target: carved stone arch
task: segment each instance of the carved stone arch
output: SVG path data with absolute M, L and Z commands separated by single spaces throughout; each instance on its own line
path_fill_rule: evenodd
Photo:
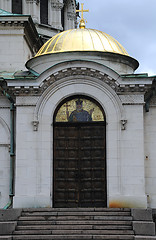
M 9 144 L 10 142 L 10 129 L 8 125 L 4 119 L 0 117 L 0 124 L 3 128 L 6 134 L 7 138 L 8 139 L 4 139 L 4 135 L 3 138 L 3 143 L 5 144 Z M 1 131 L 1 135 L 2 137 L 2 133 Z M 1 138 L 0 140 L 1 142 Z
M 39 99 L 35 109 L 34 116 L 34 120 L 39 121 L 39 125 L 38 134 L 40 135 L 39 148 L 40 146 L 40 142 L 47 142 L 45 147 L 47 152 L 48 165 L 51 170 L 51 182 L 53 182 L 53 175 L 52 171 L 53 167 L 53 143 L 53 133 L 54 129 L 53 118 L 55 111 L 61 102 L 62 102 L 69 97 L 73 97 L 75 95 L 79 95 L 90 98 L 98 102 L 105 114 L 106 120 L 106 137 L 107 141 L 106 148 L 107 157 L 106 155 L 107 163 L 107 178 L 108 200 L 109 203 L 109 196 L 116 195 L 120 194 L 121 189 L 120 188 L 121 175 L 119 166 L 121 165 L 121 154 L 119 150 L 121 142 L 121 128 L 120 121 L 124 113 L 124 109 L 120 100 L 117 94 L 112 87 L 105 82 L 95 77 L 87 76 L 81 74 L 75 75 L 75 79 L 73 76 L 69 76 L 59 79 L 54 82 L 44 91 Z M 111 177 L 114 171 L 117 173 L 113 181 L 116 187 L 116 190 L 115 194 L 111 184 Z M 44 154 L 41 154 L 40 160 L 43 164 L 45 160 Z M 53 192 L 51 187 L 51 194 L 53 197 Z
M 92 76 L 86 76 L 79 74 L 74 75 L 76 76 L 70 75 L 62 78 L 58 78 L 56 82 L 52 80 L 54 80 L 51 76 L 49 80 L 51 84 L 47 87 L 46 85 L 44 89 L 46 89 L 42 94 L 37 103 L 34 113 L 34 122 L 39 122 L 42 115 L 42 114 L 44 107 L 48 101 L 48 100 L 55 92 L 64 88 L 64 87 L 68 87 L 70 88 L 74 86 L 75 88 L 75 93 L 74 91 L 69 94 L 70 95 L 63 96 L 58 99 L 58 104 L 65 98 L 75 94 L 75 95 L 79 94 L 83 94 L 83 92 L 77 92 L 76 87 L 80 84 L 86 86 L 86 85 L 94 87 L 95 89 L 99 89 L 104 93 L 102 94 L 106 94 L 113 103 L 115 107 L 118 118 L 118 122 L 119 121 L 124 117 L 124 108 L 118 96 L 112 87 L 108 85 L 108 82 L 111 81 L 110 78 L 106 78 L 106 81 L 100 81 L 102 80 Z M 94 96 L 91 96 L 88 91 L 88 96 L 92 97 L 93 98 L 98 102 L 99 101 L 97 97 L 93 95 Z M 99 102 L 103 107 L 107 115 L 107 110 L 103 104 Z M 53 110 L 52 113 L 50 114 L 53 114 Z
M 97 78 L 102 81 L 106 81 L 107 84 L 111 86 L 116 91 L 118 91 L 118 88 L 122 81 L 122 80 L 119 74 L 110 68 L 100 63 L 98 63 L 92 60 L 74 60 L 68 61 L 60 62 L 53 66 L 48 68 L 44 71 L 40 75 L 37 80 L 37 85 L 38 85 L 42 88 L 47 88 L 47 84 L 49 84 L 48 86 L 53 82 L 65 77 L 78 75 L 89 76 Z

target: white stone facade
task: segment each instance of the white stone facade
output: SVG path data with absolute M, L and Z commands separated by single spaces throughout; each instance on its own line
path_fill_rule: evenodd
M 53 120 L 55 111 L 61 102 L 70 97 L 79 95 L 89 97 L 99 103 L 106 116 L 106 143 L 107 207 L 133 207 L 144 208 L 149 207 L 156 208 L 156 163 L 155 159 L 156 153 L 155 143 L 156 135 L 155 121 L 156 117 L 156 100 L 153 92 L 155 77 L 134 74 L 136 62 L 131 58 L 114 54 L 114 61 L 111 61 L 113 54 L 96 52 L 82 53 L 78 52 L 53 54 L 42 56 L 28 60 L 33 57 L 40 45 L 35 26 L 30 17 L 22 16 L 0 16 L 0 41 L 1 45 L 0 76 L 0 208 L 4 207 L 9 200 L 10 176 L 10 141 L 11 128 L 9 95 L 14 99 L 16 109 L 14 138 L 15 142 L 14 187 L 13 208 L 32 207 L 53 207 Z M 60 14 L 64 6 L 65 22 L 64 29 L 73 28 L 75 23 L 75 1 L 49 1 L 49 22 L 51 29 L 43 28 L 39 23 L 39 1 L 23 1 L 25 14 L 31 14 L 37 27 L 43 30 L 42 34 L 53 33 L 52 28 L 56 28 L 58 32 L 62 30 Z M 11 12 L 11 1 L 1 0 L 0 7 Z M 25 63 L 30 72 L 25 72 Z M 145 107 L 148 102 L 149 110 Z
M 8 203 L 9 189 L 10 163 L 9 151 L 10 147 L 10 116 L 9 112 L 10 106 L 8 101 L 3 97 L 1 97 L 0 100 L 1 104 L 0 105 L 0 206 L 1 208 L 6 205 L 7 201 Z
M 46 40 L 53 36 L 57 33 L 63 30 L 65 30 L 72 29 L 77 27 L 77 23 L 75 11 L 76 11 L 76 1 L 74 0 L 48 0 L 48 23 L 46 24 L 42 24 L 40 16 L 40 10 L 41 12 L 40 5 L 40 1 L 36 0 L 22 0 L 22 11 L 20 14 L 26 15 L 30 15 L 32 18 L 35 24 L 39 34 Z M 1 0 L 0 3 L 0 9 L 2 9 L 9 12 L 12 12 L 12 0 Z
M 23 83 L 18 81 L 10 81 L 9 86 L 12 87 L 16 85 L 14 94 L 17 94 L 16 99 L 16 167 L 15 188 L 14 207 L 44 207 L 53 206 L 53 147 L 53 115 L 57 107 L 61 101 L 70 96 L 79 94 L 93 98 L 101 105 L 106 115 L 106 120 L 107 124 L 106 128 L 107 156 L 107 198 L 108 206 L 113 207 L 147 207 L 147 193 L 145 187 L 150 184 L 145 177 L 145 169 L 147 173 L 147 168 L 145 168 L 144 137 L 145 130 L 144 125 L 144 116 L 148 113 L 144 113 L 144 95 L 142 91 L 138 92 L 117 94 L 115 88 L 122 85 L 123 80 L 118 75 L 108 68 L 95 63 L 73 62 L 68 62 L 68 67 L 63 63 L 49 69 L 42 74 L 36 81 Z M 42 93 L 37 96 L 33 96 L 33 91 L 37 89 L 42 89 Z M 155 204 L 154 195 L 151 194 L 152 201 L 150 206 L 154 208 Z M 146 85 L 151 84 L 151 80 L 146 81 Z M 22 85 L 25 89 L 21 97 Z M 30 97 L 24 94 L 29 91 Z M 124 126 L 123 131 L 123 121 L 127 122 Z
M 153 106 L 151 106 L 149 112 L 145 113 L 144 114 L 145 118 L 144 119 L 144 127 L 145 131 L 144 135 L 145 143 L 145 171 L 146 189 L 146 193 L 148 196 L 148 205 L 154 207 L 155 209 L 156 203 L 156 192 L 155 188 L 156 184 L 156 150 L 155 146 L 156 132 L 155 123 L 156 111 L 156 107 L 155 100 Z

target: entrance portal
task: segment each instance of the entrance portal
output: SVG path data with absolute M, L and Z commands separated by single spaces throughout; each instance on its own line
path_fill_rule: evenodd
M 78 97 L 71 100 L 66 101 L 56 113 L 54 128 L 54 200 L 54 207 L 106 207 L 107 203 L 106 184 L 106 165 L 105 152 L 106 148 L 105 139 L 105 121 L 104 116 L 99 106 L 90 100 Z M 77 104 L 81 105 L 81 108 L 77 109 Z M 71 109 L 74 108 L 73 103 L 75 103 L 76 110 Z M 64 121 L 60 121 L 61 117 L 61 113 Z M 94 121 L 98 117 L 100 121 Z

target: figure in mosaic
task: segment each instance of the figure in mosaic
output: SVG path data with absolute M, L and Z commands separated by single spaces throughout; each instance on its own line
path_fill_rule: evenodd
M 84 110 L 83 107 L 83 101 L 79 99 L 76 102 L 76 110 L 73 111 L 70 115 L 68 119 L 69 122 L 84 122 L 88 121 L 86 122 L 92 121 L 92 112 L 88 113 L 88 111 Z M 92 111 L 94 111 L 93 109 Z

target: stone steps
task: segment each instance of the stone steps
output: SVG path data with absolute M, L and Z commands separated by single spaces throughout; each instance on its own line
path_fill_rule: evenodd
M 31 230 L 39 230 L 37 229 L 44 230 L 63 230 L 61 229 L 68 230 L 100 230 L 111 230 L 109 229 L 116 230 L 132 230 L 132 226 L 130 224 L 129 226 L 127 225 L 95 225 L 78 225 L 74 224 L 76 225 L 36 225 L 22 226 L 18 226 L 17 225 L 16 230 L 20 231 Z
M 65 216 L 65 217 L 68 216 L 75 217 L 75 215 L 78 216 L 93 216 L 91 217 L 96 216 L 131 216 L 131 213 L 129 211 L 121 212 L 113 211 L 107 212 L 109 211 L 97 212 L 57 212 L 55 211 L 51 212 L 47 211 L 49 212 L 22 212 L 22 215 L 20 216 L 24 217 L 27 216 L 25 217 L 42 216 L 54 216 L 52 217 Z
M 52 234 L 53 235 L 79 235 L 77 234 L 88 235 L 90 234 L 95 235 L 93 234 L 100 235 L 131 235 L 135 233 L 131 230 L 112 230 L 114 229 L 108 230 L 98 230 L 100 229 L 92 230 L 71 230 L 73 229 L 69 230 L 64 229 L 56 230 L 43 230 L 37 229 L 39 230 L 27 230 L 19 231 L 19 230 L 14 232 L 15 235 L 38 235 L 36 234 L 48 235 Z
M 61 240 L 70 240 L 105 239 L 115 240 L 119 239 L 128 240 L 132 240 L 134 235 L 132 224 L 132 218 L 130 209 L 125 209 L 87 208 L 66 208 L 60 209 L 24 209 L 20 217 L 19 217 L 17 226 L 13 234 L 13 240 L 36 239 L 36 240 L 41 239 L 54 240 L 52 239 Z
M 32 213 L 30 212 L 34 213 L 41 212 L 39 213 L 44 212 L 58 212 L 58 213 L 62 212 L 66 212 L 70 214 L 70 212 L 82 212 L 80 213 L 87 212 L 127 212 L 131 213 L 131 210 L 128 208 L 35 208 L 37 209 L 33 208 L 25 208 L 22 210 L 22 214 L 26 212 L 27 213 Z
M 85 215 L 81 216 L 48 216 L 44 215 L 46 216 L 38 216 L 24 217 L 20 217 L 19 220 L 22 221 L 34 221 L 34 220 L 38 221 L 42 221 L 46 220 L 51 221 L 71 221 L 71 220 L 73 221 L 81 219 L 82 220 L 96 220 L 94 221 L 99 220 L 105 220 L 122 221 L 131 221 L 132 219 L 132 217 L 128 216 L 83 216 Z
M 21 219 L 18 223 L 18 226 L 22 225 L 23 226 L 28 225 L 26 226 L 33 225 L 87 225 L 85 224 L 92 225 L 104 225 L 102 226 L 107 225 L 105 226 L 112 225 L 120 225 L 120 226 L 124 225 L 124 226 L 126 225 L 131 226 L 132 224 L 132 222 L 130 221 L 115 221 L 113 220 L 109 221 L 111 220 L 107 221 L 109 220 L 102 221 L 104 220 L 96 221 L 91 220 L 89 221 L 83 220 L 79 221 L 81 220 L 69 221 L 71 220 L 67 221 L 47 221 L 49 220 L 45 221 L 46 220 L 42 221 L 38 221 L 34 219 L 33 221 L 21 221 Z
M 30 235 L 24 235 L 26 236 L 16 235 L 18 236 L 13 236 L 13 240 L 116 240 L 120 239 L 121 240 L 134 240 L 134 238 L 133 236 L 125 235 L 115 235 L 117 236 L 111 235 L 93 235 L 73 235 L 75 236 L 69 235 L 43 235 L 36 235 L 38 236 Z

